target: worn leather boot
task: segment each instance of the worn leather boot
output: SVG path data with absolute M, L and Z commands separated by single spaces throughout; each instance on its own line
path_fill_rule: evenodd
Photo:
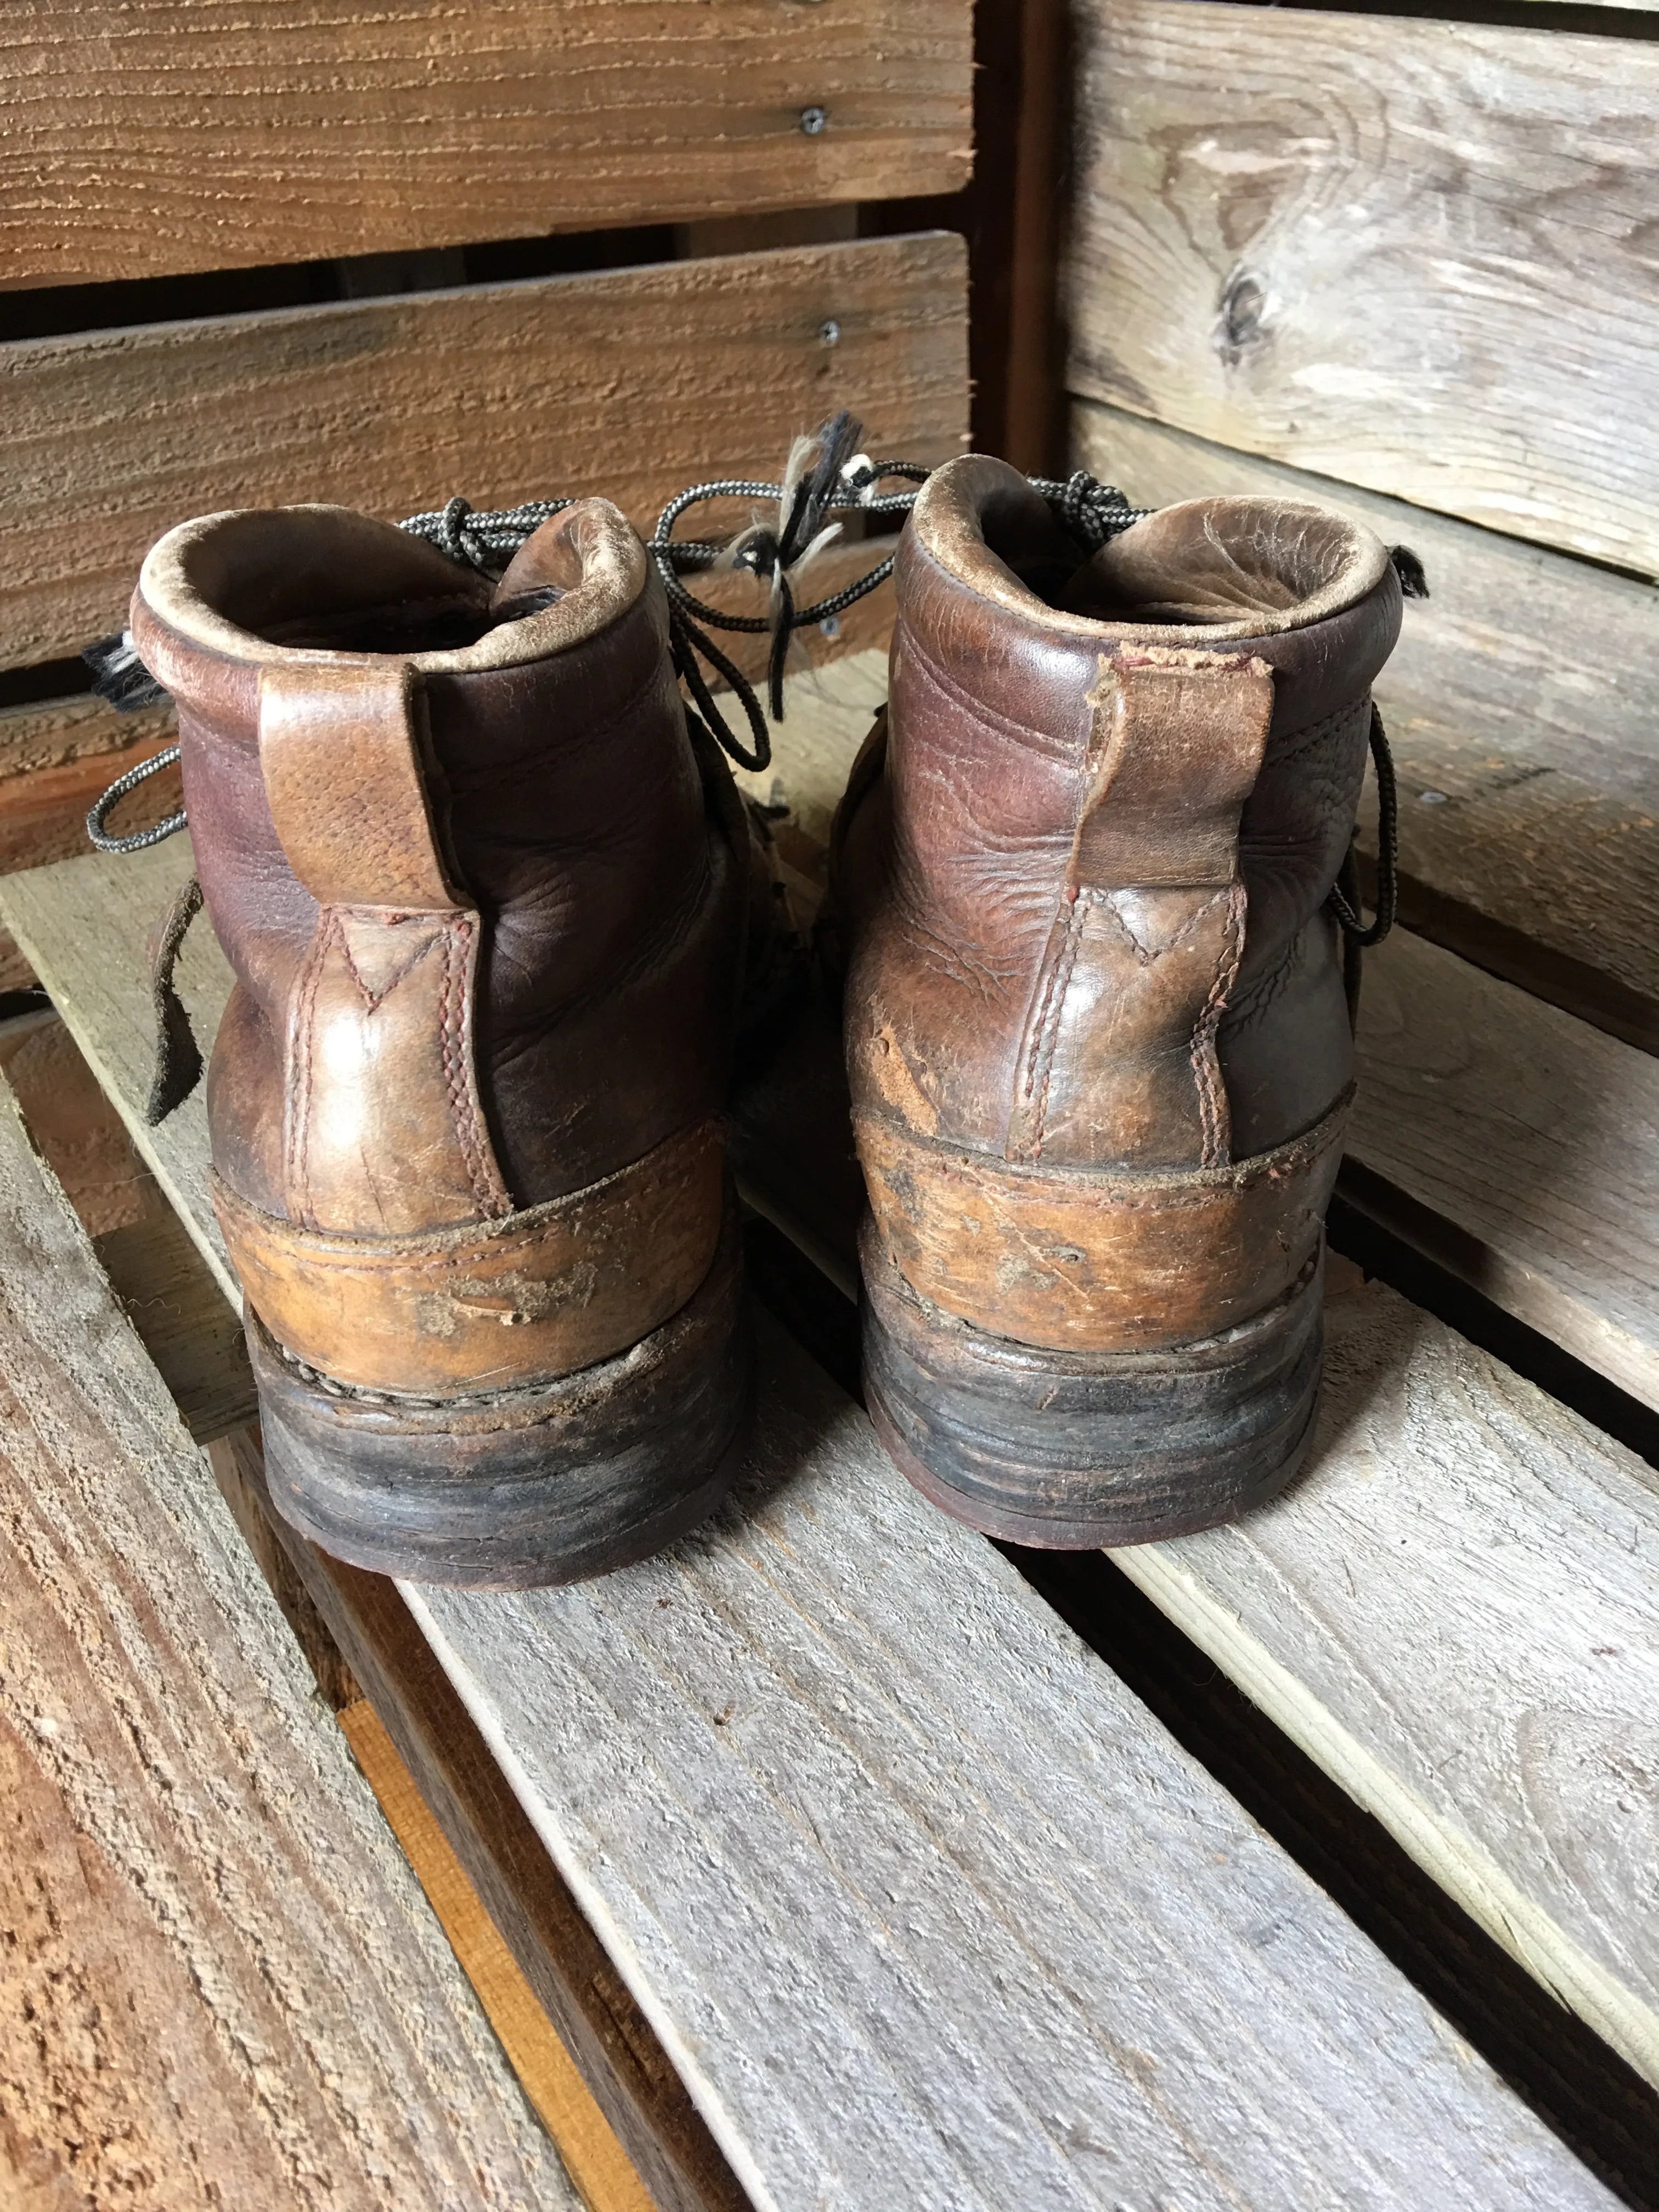
M 571 1580 L 638 1559 L 707 1513 L 727 1483 L 747 1389 L 739 1257 L 721 1122 L 750 902 L 747 820 L 720 754 L 689 732 L 670 659 L 664 590 L 631 526 L 609 502 L 586 500 L 542 526 L 496 587 L 394 527 L 329 506 L 213 515 L 172 532 L 146 561 L 131 611 L 137 651 L 179 702 L 185 804 L 208 912 L 237 976 L 208 1073 L 215 1206 L 244 1292 L 272 1494 L 283 1516 L 328 1550 L 365 1567 L 431 1581 L 501 1586 Z
M 1348 848 L 1367 750 L 1370 685 L 1398 635 L 1401 592 L 1387 551 L 1371 534 L 1313 506 L 1227 497 L 1188 502 L 1140 520 L 1087 560 L 1024 477 L 997 460 L 967 456 L 927 481 L 901 542 L 889 712 L 862 754 L 837 824 L 831 890 L 850 950 L 844 1023 L 857 1143 L 871 1202 L 861 1244 L 866 1382 L 871 1414 L 895 1462 L 936 1503 L 993 1535 L 1034 1545 L 1078 1548 L 1164 1538 L 1231 1517 L 1289 1480 L 1309 1443 L 1321 1368 L 1322 1227 L 1352 1085 L 1352 1044 L 1338 924 L 1326 904 Z

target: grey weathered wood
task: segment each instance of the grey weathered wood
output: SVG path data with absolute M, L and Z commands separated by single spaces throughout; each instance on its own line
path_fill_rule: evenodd
M 143 1348 L 117 1308 L 78 1221 L 37 1158 L 7 1091 L 0 1098 L 0 1518 L 5 1559 L 0 1579 L 0 1770 L 5 1776 L 0 1909 L 8 1929 L 0 2195 L 7 2203 L 125 2204 L 166 2212 L 216 2203 L 352 2212 L 357 2208 L 577 2206 L 574 2193 L 510 2074 L 473 1996 Z
M 1359 1028 L 1360 1086 L 1346 1154 L 1450 1226 L 1434 1252 L 1498 1303 L 1653 1407 L 1659 1401 L 1659 1063 L 1402 931 L 1366 955 Z
M 483 1734 L 757 2205 L 946 2208 L 1292 2205 L 1602 2207 L 1612 2201 L 1040 1602 L 990 1547 L 925 1506 L 884 1462 L 861 1414 L 766 1327 L 757 1435 L 736 1504 L 713 1526 L 644 1568 L 567 1592 L 483 1597 L 403 1587 Z M 92 1060 L 132 1107 L 143 1065 L 114 988 L 80 991 L 86 969 L 134 968 L 121 900 L 88 900 L 92 871 L 78 865 L 3 887 L 14 927 L 25 894 L 33 942 L 56 941 L 58 1000 Z M 187 1124 L 167 1124 L 145 1141 L 164 1182 L 201 1204 Z M 70 911 L 100 934 L 64 954 Z M 53 881 L 75 895 L 54 919 Z
M 884 1461 L 864 1417 L 773 1327 L 764 1323 L 758 1433 L 735 1503 L 705 1534 L 641 1569 L 576 1590 L 482 1601 L 431 1589 L 405 1593 L 555 1855 L 687 2078 L 758 2206 L 911 2204 L 926 2212 L 1021 2206 L 1255 2206 L 1601 2202 L 1601 2190 L 1495 2097 L 1486 2070 L 987 1545 L 927 1507 Z
M 1659 275 L 1645 242 L 1659 207 L 1650 143 L 1659 101 L 1659 55 L 1649 43 L 1495 26 L 1149 0 L 1083 0 L 1077 22 L 1075 219 L 1065 307 L 1072 335 L 1070 387 L 1219 441 L 1650 573 L 1659 571 L 1659 422 L 1653 336 L 1659 313 Z
M 1659 2081 L 1659 1486 L 1651 1470 L 1525 1381 L 1378 1285 L 1329 1301 L 1327 1390 L 1319 1443 L 1306 1477 L 1285 1499 L 1234 1528 L 1114 1555 L 1120 1565 L 1505 1947 L 1651 2081 Z
M 46 986 L 73 1036 L 224 1290 L 239 1311 L 241 1296 L 210 1206 L 205 1096 L 203 1085 L 155 1131 L 143 1122 L 155 1051 L 154 1018 L 147 979 L 146 939 L 193 866 L 187 836 L 181 836 L 159 846 L 109 861 L 96 854 L 0 879 L 0 916 L 43 956 L 55 981 Z M 175 979 L 205 1057 L 232 986 L 232 973 L 210 928 L 199 921 L 188 934 Z
M 1432 596 L 1407 606 L 1401 640 L 1376 687 L 1401 774 L 1401 850 L 1413 925 L 1650 1050 L 1659 1032 L 1659 942 L 1648 918 L 1659 906 L 1659 742 L 1651 707 L 1652 670 L 1659 655 L 1659 593 L 1654 587 L 1455 520 L 1203 441 L 1121 411 L 1084 402 L 1073 413 L 1075 460 L 1145 505 L 1215 493 L 1317 500 L 1357 516 L 1392 544 L 1406 542 L 1424 558 Z M 1542 960 L 1503 940 L 1506 932 L 1542 951 Z

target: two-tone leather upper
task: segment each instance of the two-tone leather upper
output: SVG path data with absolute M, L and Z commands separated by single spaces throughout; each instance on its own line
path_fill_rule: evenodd
M 607 501 L 586 501 L 541 528 L 495 588 L 406 533 L 337 507 L 208 516 L 165 538 L 146 562 L 131 612 L 137 649 L 179 702 L 185 792 L 205 904 L 238 977 L 209 1071 L 215 1166 L 238 1200 L 306 1228 L 371 1237 L 499 1218 L 592 1186 L 721 1112 L 739 985 L 750 865 L 728 775 L 693 748 L 669 655 L 665 596 L 632 529 Z
M 1200 1168 L 1265 1152 L 1313 1127 L 1351 1082 L 1352 1044 L 1336 926 L 1325 904 L 1348 845 L 1366 756 L 1370 687 L 1398 635 L 1401 592 L 1384 548 L 1366 531 L 1315 507 L 1252 500 L 1199 500 L 1143 519 L 1085 562 L 1024 478 L 1002 463 L 973 455 L 946 465 L 923 489 L 900 546 L 884 774 L 865 774 L 839 829 L 835 896 L 850 938 L 846 1024 L 854 1103 L 931 1138 L 1044 1168 Z

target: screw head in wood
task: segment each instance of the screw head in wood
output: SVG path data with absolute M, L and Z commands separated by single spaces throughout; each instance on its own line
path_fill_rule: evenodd
M 800 111 L 799 123 L 801 132 L 810 137 L 823 134 L 829 118 L 827 108 L 817 105 L 810 105 Z

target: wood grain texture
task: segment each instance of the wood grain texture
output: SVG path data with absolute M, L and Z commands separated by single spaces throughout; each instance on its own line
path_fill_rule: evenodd
M 748 2203 L 640 2008 L 624 1986 L 392 1583 L 331 1559 L 283 1523 L 270 1510 L 258 1432 L 246 1431 L 215 1443 L 208 1455 L 216 1478 L 315 1667 L 319 1636 L 368 1696 L 425 1803 L 536 1997 L 576 2061 L 594 2099 L 647 2185 L 659 2212 L 747 2212 Z
M 1359 1026 L 1359 1091 L 1347 1138 L 1348 1156 L 1449 1226 L 1435 1253 L 1485 1294 L 1650 1405 L 1659 1407 L 1659 1320 L 1653 1293 L 1659 1267 L 1659 1065 L 1648 1054 L 1587 1030 L 1583 1024 L 1399 930 L 1366 956 Z
M 1652 671 L 1659 651 L 1659 595 L 1652 586 L 1427 512 L 1208 443 L 1086 401 L 1073 410 L 1073 459 L 1139 503 L 1159 505 L 1208 493 L 1316 500 L 1349 514 L 1423 557 L 1431 597 L 1407 605 L 1401 640 L 1376 687 L 1400 773 L 1401 860 L 1410 925 L 1651 1051 L 1659 1044 L 1659 944 L 1647 918 L 1659 903 L 1659 748 L 1651 708 Z
M 658 2212 L 470 1881 L 372 1705 L 361 1698 L 339 1711 L 338 1722 L 482 2002 L 520 2081 L 553 2136 L 588 2212 Z
M 574 2206 L 576 2200 L 334 1726 L 148 1359 L 113 1302 L 77 1221 L 31 1149 L 9 1094 L 0 1100 L 0 1352 L 6 1407 L 0 1471 L 6 1562 L 0 1611 L 0 1750 L 7 1847 L 0 1856 L 10 2005 L 0 2047 L 0 2195 L 32 2204 L 178 2208 L 224 2204 L 326 2207 Z
M 1073 389 L 1236 446 L 1648 573 L 1659 572 L 1659 435 L 1653 352 L 1659 276 L 1648 242 L 1659 216 L 1659 193 L 1649 154 L 1659 86 L 1659 56 L 1650 44 L 1503 27 L 1202 4 L 1204 0 L 1082 0 L 1078 22 L 1076 222 L 1066 288 Z
M 121 623 L 143 555 L 163 531 L 199 512 L 326 499 L 395 520 L 462 493 L 483 508 L 537 496 L 604 493 L 648 532 L 673 492 L 714 475 L 776 481 L 792 439 L 845 404 L 863 416 L 872 449 L 942 461 L 965 441 L 968 409 L 965 250 L 957 238 L 928 235 L 814 247 L 15 343 L 0 353 L 0 665 L 69 654 Z M 777 13 L 810 16 L 814 9 L 778 0 Z
M 969 0 L 836 0 L 825 6 L 746 0 L 502 0 L 483 11 L 417 0 L 392 10 L 355 3 L 322 10 L 296 0 L 149 0 L 138 9 L 97 0 L 27 0 L 6 10 L 0 40 L 0 264 L 9 283 L 67 283 L 362 254 L 821 203 L 952 191 L 970 173 Z M 828 112 L 820 134 L 804 134 L 799 117 L 811 105 Z
M 1346 2206 L 1600 2200 L 1600 2185 L 1492 2103 L 1491 2080 L 1310 1884 L 1173 1744 L 991 1548 L 925 1506 L 884 1460 L 862 1415 L 770 1324 L 763 1323 L 758 1431 L 737 1500 L 702 1536 L 636 1571 L 578 1590 L 460 1603 L 434 1589 L 405 1594 L 760 2205 L 978 2206 L 1279 2205 L 1328 2196 Z
M 1320 1438 L 1307 1474 L 1291 1492 L 1236 1528 L 1115 1554 L 1117 1563 L 1318 1763 L 1349 1789 L 1480 1923 L 1651 2081 L 1659 2078 L 1659 1491 L 1653 1471 L 1501 1364 L 1374 1283 L 1332 1298 L 1328 1308 L 1328 1379 Z
M 74 699 L 0 712 L 0 873 L 45 865 L 88 850 L 87 811 L 112 781 L 172 744 L 174 733 L 170 709 L 121 717 L 95 699 Z M 149 778 L 124 802 L 112 826 L 123 834 L 153 825 L 179 807 L 182 792 L 177 771 L 170 768 Z
M 757 2206 L 945 2207 L 1284 2206 L 1326 2199 L 1357 2211 L 1436 2202 L 1576 2209 L 1612 2202 L 1060 1625 L 993 1550 L 924 1506 L 882 1457 L 862 1417 L 805 1358 L 766 1330 L 757 1434 L 738 1499 L 708 1530 L 653 1563 L 586 1587 L 518 1599 L 403 1589 L 520 1800 Z M 80 1002 L 66 1011 L 102 1073 L 127 1059 L 103 998 Z M 199 1193 L 200 1181 L 175 1155 L 162 1179 Z M 106 904 L 103 967 L 119 959 Z

